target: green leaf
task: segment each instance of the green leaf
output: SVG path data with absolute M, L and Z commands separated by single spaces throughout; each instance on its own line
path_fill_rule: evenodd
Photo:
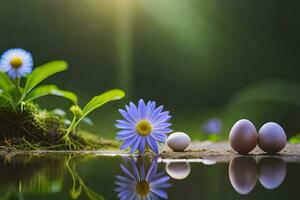
M 0 91 L 0 104 L 6 104 L 9 100 L 9 99 L 5 94 L 1 88 Z
M 7 89 L 9 90 L 4 90 L 0 89 L 0 98 L 2 99 L 0 103 L 1 104 L 6 104 L 8 101 L 14 108 L 15 104 L 14 106 L 14 100 L 12 95 L 11 94 L 11 88 Z
M 0 103 L 2 104 L 6 104 L 7 100 L 13 107 L 14 103 L 14 95 L 12 95 L 12 90 L 14 86 L 14 85 L 11 79 L 5 73 L 1 72 L 0 72 L 0 95 L 1 99 L 2 99 Z
M 3 106 L 7 104 L 8 104 L 8 100 L 4 97 L 0 95 L 0 105 Z
M 77 122 L 75 126 L 77 126 L 79 122 L 89 114 L 89 113 L 105 104 L 111 101 L 122 99 L 125 95 L 125 92 L 119 89 L 112 89 L 114 90 L 110 90 L 92 98 L 83 109 L 82 111 L 83 113 L 79 120 Z
M 59 89 L 59 88 L 54 85 L 43 85 L 45 86 L 40 86 L 36 88 L 29 93 L 28 94 L 24 100 L 27 101 L 31 101 L 38 98 L 48 95 L 53 95 L 63 97 L 70 100 L 75 104 L 79 103 L 78 102 L 78 99 L 76 95 L 72 92 Z
M 0 73 L 0 88 L 4 90 L 8 90 L 9 88 L 13 86 L 13 82 L 11 80 L 5 73 L 1 72 Z
M 67 69 L 67 63 L 64 61 L 53 61 L 36 68 L 28 77 L 26 82 L 23 94 L 23 98 L 35 87 L 41 82 L 52 75 L 59 72 L 63 71 Z
M 116 100 L 118 100 L 124 97 L 125 95 L 124 91 L 117 89 L 113 89 L 115 90 L 110 90 L 92 98 L 88 103 L 83 109 L 83 115 L 84 117 L 97 108 L 103 105 L 108 102 Z

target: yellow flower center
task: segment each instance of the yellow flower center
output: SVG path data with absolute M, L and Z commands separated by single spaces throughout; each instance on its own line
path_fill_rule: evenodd
M 136 190 L 137 194 L 143 197 L 147 195 L 147 193 L 148 195 L 150 191 L 150 187 L 147 181 L 141 181 L 137 183 L 136 186 Z
M 152 128 L 151 124 L 146 120 L 142 120 L 138 122 L 136 126 L 136 129 L 137 133 L 141 135 L 142 136 L 146 136 L 151 133 Z
M 13 67 L 11 68 L 17 69 L 22 66 L 23 62 L 21 58 L 16 56 L 17 57 L 13 57 L 10 61 L 10 65 Z

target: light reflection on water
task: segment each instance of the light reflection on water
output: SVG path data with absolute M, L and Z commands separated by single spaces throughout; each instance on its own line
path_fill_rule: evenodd
M 201 198 L 206 199 L 264 199 L 268 198 L 277 199 L 298 199 L 298 184 L 300 172 L 299 163 L 287 163 L 279 157 L 264 157 L 257 159 L 250 157 L 235 157 L 229 163 L 217 163 L 209 166 L 201 163 L 175 162 L 158 162 L 158 158 L 152 157 L 108 157 L 92 155 L 58 154 L 37 154 L 31 155 L 0 156 L 0 199 L 80 199 L 99 200 L 108 199 L 142 199 L 197 199 Z

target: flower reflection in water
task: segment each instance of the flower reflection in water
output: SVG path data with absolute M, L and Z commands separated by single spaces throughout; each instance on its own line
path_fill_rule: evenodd
M 116 175 L 116 181 L 117 187 L 115 190 L 118 194 L 118 198 L 122 200 L 150 200 L 165 199 L 169 199 L 165 190 L 171 186 L 169 182 L 170 178 L 166 175 L 164 171 L 158 172 L 157 165 L 157 158 L 153 159 L 148 169 L 144 166 L 148 163 L 141 157 L 138 157 L 137 162 L 133 159 L 129 159 L 130 167 L 126 168 L 123 164 L 120 165 L 121 169 L 125 176 Z

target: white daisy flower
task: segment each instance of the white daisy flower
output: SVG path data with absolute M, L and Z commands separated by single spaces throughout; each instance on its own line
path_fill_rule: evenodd
M 13 79 L 24 77 L 28 74 L 31 73 L 33 65 L 33 60 L 31 54 L 27 51 L 23 49 L 19 48 L 13 48 L 15 49 L 10 49 L 4 52 L 0 60 L 0 71 L 8 72 L 6 73 Z

